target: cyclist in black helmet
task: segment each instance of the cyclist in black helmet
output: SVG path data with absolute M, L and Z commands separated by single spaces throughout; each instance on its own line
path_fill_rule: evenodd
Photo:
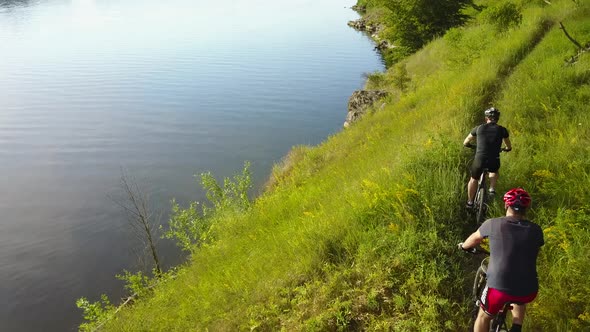
M 510 140 L 508 130 L 502 126 L 497 124 L 500 116 L 500 112 L 496 107 L 492 107 L 484 111 L 486 122 L 474 128 L 465 139 L 463 145 L 472 148 L 471 142 L 475 140 L 477 141 L 475 157 L 471 169 L 471 177 L 468 186 L 468 197 L 467 208 L 473 208 L 473 201 L 476 193 L 478 180 L 482 173 L 484 168 L 488 168 L 489 174 L 490 186 L 489 191 L 491 195 L 495 194 L 495 187 L 499 175 L 498 171 L 500 167 L 500 159 L 499 155 L 502 150 L 507 152 L 512 149 Z M 502 149 L 502 141 L 507 146 Z

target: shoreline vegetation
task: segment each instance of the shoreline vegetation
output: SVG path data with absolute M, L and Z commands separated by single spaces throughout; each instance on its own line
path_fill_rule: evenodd
M 82 298 L 77 303 L 84 313 L 83 331 L 232 331 L 239 330 L 334 331 L 351 330 L 406 331 L 468 331 L 471 324 L 470 284 L 479 261 L 456 250 L 456 244 L 477 227 L 463 209 L 470 153 L 461 147 L 465 134 L 482 119 L 482 111 L 493 104 L 503 112 L 500 122 L 510 130 L 514 151 L 503 157 L 498 192 L 522 185 L 534 197 L 530 217 L 543 228 L 546 242 L 539 257 L 540 296 L 528 307 L 524 329 L 532 331 L 590 330 L 590 288 L 588 281 L 590 267 L 590 117 L 587 106 L 590 102 L 590 4 L 573 0 L 451 1 L 359 0 L 357 5 L 366 26 L 380 26 L 372 33 L 388 43 L 382 50 L 388 69 L 368 75 L 365 90 L 384 92 L 366 114 L 316 147 L 295 146 L 280 164 L 275 165 L 264 193 L 254 200 L 248 199 L 249 168 L 220 184 L 208 173 L 201 178 L 209 201 L 182 207 L 175 204 L 167 234 L 190 254 L 190 261 L 176 269 L 153 276 L 128 273 L 122 276 L 132 297 L 131 304 L 118 309 L 105 297 L 94 303 Z M 489 207 L 493 216 L 504 214 L 498 198 Z

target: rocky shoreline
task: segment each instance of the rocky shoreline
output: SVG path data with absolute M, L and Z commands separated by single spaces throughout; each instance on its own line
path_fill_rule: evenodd
M 343 127 L 347 128 L 354 122 L 359 120 L 362 116 L 368 112 L 371 107 L 379 100 L 387 96 L 389 94 L 383 90 L 355 90 L 349 99 L 348 104 L 348 110 L 346 118 Z M 377 108 L 379 110 L 385 107 L 385 102 Z
M 353 123 L 359 120 L 363 115 L 367 113 L 374 104 L 388 95 L 388 92 L 381 90 L 363 90 L 355 90 L 349 99 L 347 114 L 343 127 L 347 128 Z M 356 11 L 362 16 L 357 20 L 349 21 L 347 25 L 358 31 L 368 34 L 372 40 L 377 44 L 374 49 L 380 52 L 395 47 L 387 41 L 380 38 L 378 33 L 383 30 L 384 26 L 371 24 L 361 15 L 365 12 L 365 8 L 355 5 L 350 8 Z M 379 110 L 385 107 L 385 102 L 376 109 Z

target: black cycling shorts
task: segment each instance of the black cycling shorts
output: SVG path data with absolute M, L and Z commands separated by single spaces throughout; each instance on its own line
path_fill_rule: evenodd
M 489 172 L 494 173 L 498 171 L 500 167 L 500 157 L 489 159 L 478 157 L 476 157 L 471 167 L 471 177 L 478 180 L 482 173 L 484 168 L 487 168 Z

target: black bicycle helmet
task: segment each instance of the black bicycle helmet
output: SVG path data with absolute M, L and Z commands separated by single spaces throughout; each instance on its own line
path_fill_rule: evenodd
M 485 117 L 494 120 L 498 120 L 500 116 L 500 112 L 497 108 L 493 107 L 490 108 L 485 110 L 484 115 L 485 113 Z

